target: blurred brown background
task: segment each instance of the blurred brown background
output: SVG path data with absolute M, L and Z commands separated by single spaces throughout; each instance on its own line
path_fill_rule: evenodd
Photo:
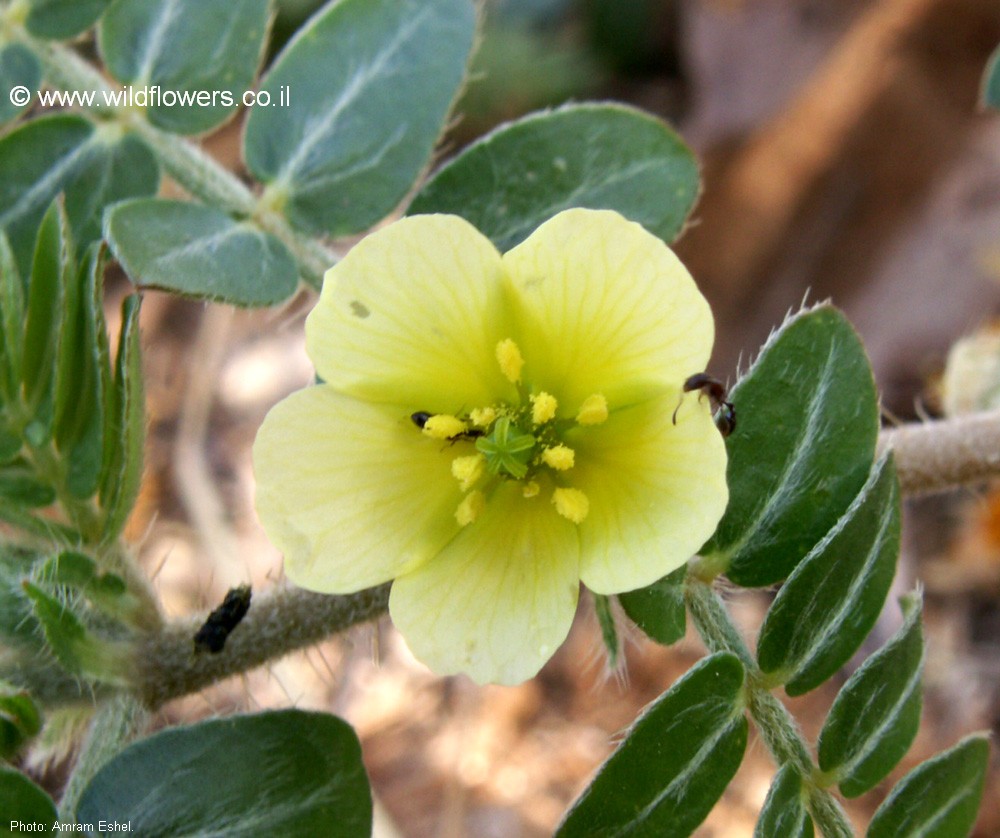
M 453 150 L 503 119 L 569 99 L 614 98 L 633 102 L 671 121 L 704 161 L 704 194 L 677 249 L 709 297 L 718 319 L 714 372 L 731 381 L 789 309 L 828 297 L 849 313 L 869 348 L 888 413 L 905 421 L 936 409 L 933 383 L 953 340 L 991 320 L 1000 301 L 1000 116 L 977 112 L 977 90 L 986 59 L 1000 41 L 1000 2 L 993 0 L 498 0 L 488 3 L 482 51 L 446 148 Z M 584 606 L 569 641 L 537 679 L 518 688 L 477 688 L 464 678 L 436 679 L 414 661 L 386 622 L 167 707 L 164 718 L 176 720 L 271 705 L 325 708 L 344 715 L 359 731 L 380 811 L 377 836 L 546 836 L 642 706 L 663 691 L 703 653 L 694 636 L 668 650 L 632 637 L 623 674 L 606 673 L 592 613 Z M 280 397 L 311 380 L 301 332 L 308 296 L 276 312 L 235 312 L 150 294 L 143 311 L 151 435 L 146 482 L 130 529 L 172 615 L 216 606 L 229 586 L 248 581 L 261 588 L 280 578 L 280 562 L 253 519 L 249 446 L 264 412 Z M 1000 731 L 1000 493 L 985 488 L 908 504 L 899 593 L 921 580 L 926 589 L 928 646 L 924 724 L 914 748 L 892 778 L 976 728 Z M 742 770 L 698 835 L 750 836 L 774 769 L 762 744 L 752 740 Z M 808 735 L 815 738 L 841 679 L 791 704 Z M 996 750 L 976 836 L 1000 835 L 1000 762 Z M 733 596 L 733 608 L 753 636 L 767 602 L 766 592 Z M 238 124 L 208 141 L 213 152 L 238 167 Z M 847 807 L 860 830 L 891 784 L 887 783 Z M 286 33 L 315 2 L 287 2 L 277 31 Z M 891 634 L 899 611 L 892 601 L 867 651 Z

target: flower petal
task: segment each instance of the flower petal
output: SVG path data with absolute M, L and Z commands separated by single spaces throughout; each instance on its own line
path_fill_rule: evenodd
M 577 464 L 571 474 L 571 484 L 585 492 L 590 502 L 588 518 L 581 524 L 581 579 L 591 590 L 603 594 L 621 593 L 653 583 L 686 562 L 712 536 L 728 502 L 726 447 L 713 421 L 708 403 L 697 393 L 686 394 L 674 425 L 672 418 L 679 396 L 675 393 L 612 413 L 604 424 L 575 430 L 569 443 L 577 451 Z
M 416 657 L 440 674 L 464 672 L 480 683 L 515 684 L 534 676 L 565 638 L 573 620 L 579 591 L 577 527 L 556 514 L 544 498 L 524 499 L 521 485 L 507 480 L 491 496 L 481 517 L 466 527 L 437 557 L 395 580 L 390 597 L 390 614 Z
M 709 306 L 683 265 L 665 244 L 636 223 L 629 222 L 615 212 L 577 209 L 564 211 L 540 226 L 528 239 L 502 257 L 508 272 L 519 341 L 525 358 L 525 380 L 558 396 L 562 410 L 575 412 L 589 395 L 602 393 L 613 410 L 662 393 L 664 386 L 677 386 L 692 374 L 705 370 L 713 342 L 714 326 Z
M 321 377 L 338 390 L 371 401 L 411 405 L 411 410 L 450 413 L 487 404 L 514 391 L 500 373 L 495 356 L 495 345 L 509 333 L 501 279 L 503 271 L 501 258 L 493 245 L 467 222 L 455 216 L 431 215 L 405 218 L 366 237 L 326 274 L 321 297 L 306 322 L 307 349 Z
M 381 583 L 435 555 L 459 531 L 453 513 L 462 496 L 449 470 L 456 453 L 440 441 L 427 438 L 414 426 L 404 408 L 370 405 L 341 395 L 325 384 L 296 392 L 268 412 L 252 449 L 257 483 L 256 505 L 259 517 L 271 541 L 284 553 L 286 573 L 296 584 L 319 592 L 348 593 Z

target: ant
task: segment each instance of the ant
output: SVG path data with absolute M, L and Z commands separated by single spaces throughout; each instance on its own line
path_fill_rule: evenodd
M 472 440 L 484 436 L 485 432 L 481 429 L 473 428 L 473 429 L 459 433 L 447 438 L 451 445 L 460 440 Z M 418 411 L 410 415 L 411 420 L 418 428 L 423 429 L 426 423 L 434 414 L 423 411 Z
M 736 414 L 734 405 L 726 399 L 727 392 L 722 382 L 706 373 L 699 373 L 689 377 L 684 383 L 682 389 L 684 393 L 700 390 L 702 394 L 707 395 L 715 409 L 716 413 L 715 419 L 716 425 L 723 437 L 729 436 L 736 429 Z M 676 416 L 680 406 L 680 401 L 673 414 L 673 423 L 676 424 Z

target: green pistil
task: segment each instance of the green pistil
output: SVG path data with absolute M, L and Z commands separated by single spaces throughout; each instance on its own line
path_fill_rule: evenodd
M 491 433 L 476 440 L 476 447 L 485 457 L 488 471 L 496 475 L 504 473 L 516 479 L 524 478 L 528 470 L 528 465 L 535 453 L 536 441 L 535 436 L 523 432 L 506 417 L 500 417 L 495 423 Z

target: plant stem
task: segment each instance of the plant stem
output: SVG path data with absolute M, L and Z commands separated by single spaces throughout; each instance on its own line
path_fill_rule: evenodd
M 113 757 L 145 728 L 149 715 L 147 710 L 130 694 L 118 693 L 98 707 L 78 758 L 75 763 L 59 806 L 60 823 L 76 824 L 75 812 L 82 793 L 101 767 Z
M 243 672 L 291 652 L 314 644 L 354 625 L 380 616 L 387 611 L 390 585 L 385 585 L 342 596 L 324 595 L 289 587 L 282 587 L 268 591 L 253 600 L 247 615 L 228 638 L 223 651 L 217 654 L 194 651 L 193 639 L 205 617 L 180 620 L 141 641 L 136 651 L 135 690 L 146 706 L 154 710 L 168 700 L 196 691 L 222 678 Z
M 685 600 L 695 626 L 709 650 L 713 652 L 727 651 L 738 656 L 747 670 L 748 708 L 762 739 L 779 767 L 790 762 L 799 769 L 808 797 L 808 808 L 815 824 L 826 838 L 853 838 L 853 830 L 841 806 L 829 792 L 816 785 L 813 777 L 815 769 L 809 750 L 791 715 L 781 702 L 760 684 L 762 676 L 721 600 L 708 583 L 689 575 L 685 584 Z
M 880 452 L 890 448 L 894 451 L 896 468 L 903 494 L 909 496 L 938 492 L 1000 476 L 1000 410 L 923 423 L 912 423 L 882 432 L 879 439 Z

